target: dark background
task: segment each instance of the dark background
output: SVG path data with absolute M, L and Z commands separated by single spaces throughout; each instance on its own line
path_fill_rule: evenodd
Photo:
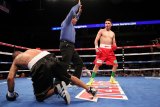
M 68 13 L 72 6 L 75 5 L 77 0 L 1 0 L 0 4 L 6 3 L 6 7 L 11 11 L 9 13 L 3 12 L 5 11 L 0 10 L 0 41 L 16 45 L 27 47 L 34 48 L 38 47 L 48 49 L 59 48 L 59 39 L 60 31 L 51 31 L 52 26 L 59 26 Z M 77 25 L 86 24 L 95 24 L 104 23 L 106 18 L 110 18 L 115 22 L 128 22 L 135 21 L 156 20 L 160 20 L 159 13 L 159 9 L 160 11 L 158 0 L 82 0 L 83 10 L 82 14 L 79 21 L 78 21 Z M 116 34 L 117 44 L 118 46 L 131 45 L 143 45 L 152 44 L 152 40 L 160 37 L 160 25 L 142 25 L 140 26 L 126 26 L 112 27 L 112 29 Z M 94 40 L 97 33 L 100 28 L 96 28 L 92 29 L 77 29 L 76 46 L 77 48 L 82 47 L 80 48 L 94 47 Z

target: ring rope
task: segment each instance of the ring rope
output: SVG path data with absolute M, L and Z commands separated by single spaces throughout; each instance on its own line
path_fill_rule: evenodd
M 121 61 L 123 62 L 118 62 L 119 64 L 122 63 L 130 64 L 133 63 L 160 63 L 160 60 L 153 60 L 149 61 L 123 61 L 125 62 Z M 95 64 L 92 62 L 84 62 L 84 64 Z M 103 64 L 106 64 L 104 61 Z
M 0 62 L 0 64 L 12 64 L 12 62 Z
M 127 64 L 136 63 L 158 63 L 156 62 L 160 63 L 160 60 L 153 60 L 151 61 L 130 61 L 118 62 L 121 63 L 129 63 Z
M 151 53 L 136 53 L 124 54 L 124 56 L 128 56 L 137 55 L 153 55 L 160 54 L 160 52 L 153 52 Z M 96 55 L 80 55 L 80 57 L 96 57 Z M 123 54 L 114 54 L 117 56 L 123 56 Z M 63 56 L 57 56 L 57 58 L 61 58 Z
M 152 60 L 148 61 L 123 61 L 125 62 L 121 61 L 123 62 L 117 62 L 120 63 L 129 63 L 127 64 L 134 63 L 160 63 L 160 60 Z M 12 62 L 0 62 L 0 64 L 12 64 Z M 84 62 L 84 64 L 95 64 L 92 62 Z M 105 64 L 105 62 L 102 63 Z
M 153 55 L 160 54 L 160 52 L 153 52 L 149 53 L 136 53 L 124 54 L 124 56 L 138 55 Z M 96 55 L 80 55 L 80 57 L 96 57 Z M 12 53 L 6 52 L 4 52 L 0 51 L 0 54 L 7 55 L 12 55 Z M 117 56 L 123 56 L 123 54 L 114 54 Z M 57 56 L 57 58 L 61 58 L 63 56 Z
M 29 71 L 31 70 L 18 70 L 18 72 L 24 72 Z M 2 73 L 9 73 L 9 71 L 0 71 L 0 75 Z
M 142 71 L 143 69 L 143 71 L 156 70 L 160 70 L 160 68 L 144 68 L 134 69 L 130 69 L 126 68 L 124 69 L 117 69 L 117 71 L 124 71 L 122 70 L 127 71 Z M 113 71 L 110 69 L 105 69 L 103 70 L 98 70 L 98 72 Z M 18 70 L 18 72 L 27 72 L 31 70 L 29 70 Z M 2 73 L 9 73 L 9 71 L 0 71 L 0 75 Z M 76 70 L 72 69 L 67 70 L 69 71 L 73 71 L 74 72 Z M 87 71 L 87 70 L 82 70 L 82 72 Z M 93 70 L 89 70 L 89 71 L 93 72 Z
M 124 54 L 125 56 L 138 55 L 151 55 L 160 54 L 160 52 L 152 52 L 150 53 L 136 53 L 128 54 Z
M 27 50 L 28 49 L 32 49 L 30 48 L 25 47 L 14 45 L 2 42 L 0 42 L 0 45 L 11 47 L 18 48 L 19 49 L 23 49 Z
M 123 49 L 136 48 L 145 48 L 156 47 L 160 47 L 160 44 L 155 44 L 157 45 L 149 45 L 135 46 L 129 46 L 117 47 L 117 49 Z M 10 44 L 2 42 L 0 42 L 0 45 L 12 47 L 22 49 L 32 49 L 30 48 L 24 47 Z M 78 50 L 84 51 L 89 50 L 95 50 L 95 48 L 76 48 L 75 50 L 79 51 Z M 60 51 L 60 49 L 43 49 L 41 50 L 52 51 Z
M 4 52 L 0 51 L 0 54 L 7 55 L 12 55 L 12 53 L 6 52 Z
M 126 68 L 124 69 L 117 69 L 117 71 L 124 71 L 122 70 L 129 71 L 139 71 L 143 70 L 143 71 L 156 70 L 160 70 L 160 68 L 144 68 L 134 69 L 130 69 Z M 110 69 L 106 69 L 102 70 L 97 70 L 100 72 L 109 71 L 113 71 Z M 69 71 L 76 71 L 73 69 L 69 69 Z M 84 71 L 88 71 L 86 70 L 81 70 Z M 91 71 L 93 72 L 93 70 L 88 70 Z
M 156 44 L 158 45 L 150 45 L 136 46 L 129 46 L 117 47 L 117 49 L 123 49 L 136 48 L 147 48 L 156 47 L 160 47 L 160 44 Z M 95 50 L 95 48 L 77 48 L 74 50 L 80 51 L 93 50 Z M 44 49 L 42 50 L 51 51 L 60 51 L 60 49 Z

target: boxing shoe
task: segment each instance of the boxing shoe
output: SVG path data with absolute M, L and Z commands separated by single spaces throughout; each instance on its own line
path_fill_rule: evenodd
M 59 95 L 65 100 L 66 104 L 70 104 L 70 95 L 67 90 L 67 87 L 64 81 L 62 81 L 58 84 L 57 84 L 55 88 L 56 88 L 57 92 L 58 96 Z
M 111 76 L 109 82 L 112 84 L 117 84 L 118 83 L 115 79 L 115 78 Z

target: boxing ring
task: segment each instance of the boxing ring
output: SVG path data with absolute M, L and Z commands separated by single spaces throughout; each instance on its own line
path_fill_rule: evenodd
M 107 96 L 112 95 L 109 97 L 103 97 L 97 99 L 97 101 L 90 101 L 82 99 L 76 98 L 83 90 L 82 88 L 74 86 L 67 88 L 71 96 L 71 104 L 67 106 L 72 107 L 82 107 L 82 106 L 86 107 L 86 105 L 89 107 L 128 107 L 160 107 L 160 95 L 159 91 L 160 87 L 160 53 L 159 49 L 160 45 L 158 44 L 156 45 L 130 46 L 126 46 L 120 47 L 115 52 L 119 66 L 116 74 L 116 78 L 118 82 L 118 88 L 124 93 L 120 93 L 126 96 L 125 98 L 114 98 L 118 94 L 109 93 L 115 90 L 110 88 L 114 88 L 114 86 L 108 87 L 109 91 L 105 93 Z M 33 93 L 32 82 L 31 82 L 28 69 L 24 68 L 18 71 L 17 76 L 15 80 L 15 91 L 19 93 L 19 96 L 16 101 L 12 102 L 7 101 L 5 96 L 8 90 L 7 87 L 7 83 L 6 79 L 10 65 L 12 64 L 12 60 L 11 56 L 13 51 L 18 50 L 23 51 L 30 48 L 19 46 L 14 45 L 6 43 L 0 42 L 0 47 L 4 47 L 0 51 L 0 90 L 0 107 L 15 107 L 13 106 L 20 107 L 24 106 L 39 107 L 61 107 L 66 106 L 64 102 L 62 98 L 58 98 L 55 94 L 51 97 L 40 103 L 35 100 Z M 84 62 L 84 64 L 92 73 L 93 65 L 93 61 L 95 57 L 95 52 L 94 48 L 79 48 L 75 50 L 77 50 Z M 106 84 L 109 80 L 111 71 L 111 67 L 107 66 L 103 64 L 94 80 L 98 83 L 104 81 Z M 46 50 L 50 52 L 54 52 L 61 61 L 59 49 L 41 49 Z M 82 75 L 81 80 L 86 83 L 89 81 L 89 76 Z M 70 70 L 74 72 L 74 68 L 71 62 L 71 66 Z M 22 72 L 26 74 L 25 76 L 21 76 Z M 107 87 L 104 86 L 100 88 L 102 89 Z M 85 73 L 85 70 L 81 71 Z

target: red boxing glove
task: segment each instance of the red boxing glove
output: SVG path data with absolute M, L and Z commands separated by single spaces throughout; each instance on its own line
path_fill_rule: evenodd
M 37 50 L 41 50 L 41 48 L 36 48 Z
M 117 46 L 116 45 L 112 45 L 112 49 L 114 52 L 117 48 Z

